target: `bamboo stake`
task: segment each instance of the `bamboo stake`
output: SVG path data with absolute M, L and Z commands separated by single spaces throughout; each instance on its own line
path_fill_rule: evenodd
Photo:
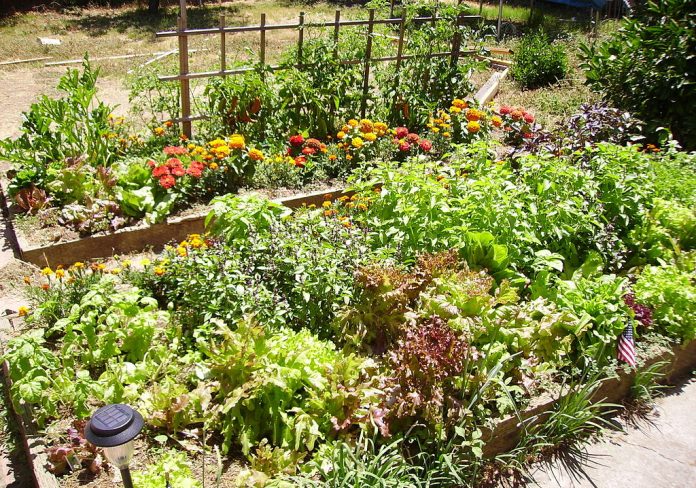
M 266 14 L 262 12 L 260 22 L 260 61 L 261 65 L 265 67 L 266 61 L 266 32 L 265 28 L 266 22 Z
M 42 61 L 49 59 L 52 59 L 52 57 L 41 57 L 37 58 L 34 58 L 17 60 L 7 61 L 0 62 L 0 66 L 17 64 L 33 62 Z
M 372 50 L 372 42 L 373 38 L 372 36 L 374 28 L 374 17 L 375 9 L 369 9 L 369 18 L 367 39 L 364 68 L 363 79 L 363 85 L 361 105 L 361 117 L 365 118 L 366 115 L 367 101 L 369 86 L 370 66 Z
M 397 52 L 396 61 L 396 75 L 400 70 L 402 60 L 404 39 L 406 19 L 406 14 L 403 10 L 400 22 L 399 31 Z

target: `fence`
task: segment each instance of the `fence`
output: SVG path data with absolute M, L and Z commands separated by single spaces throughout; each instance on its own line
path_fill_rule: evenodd
M 179 75 L 159 76 L 161 81 L 179 81 L 181 90 L 181 116 L 171 120 L 182 125 L 182 133 L 191 138 L 193 121 L 209 118 L 205 114 L 191 115 L 191 103 L 190 80 L 220 76 L 231 76 L 259 69 L 252 66 L 230 69 L 226 69 L 226 38 L 228 34 L 247 32 L 259 32 L 260 40 L 259 63 L 272 71 L 293 68 L 308 68 L 303 62 L 303 49 L 305 28 L 333 28 L 333 40 L 337 44 L 341 28 L 351 26 L 367 26 L 365 59 L 344 60 L 340 62 L 346 65 L 363 64 L 363 74 L 361 117 L 365 116 L 368 95 L 371 64 L 377 62 L 395 62 L 398 73 L 403 60 L 419 56 L 404 54 L 404 38 L 407 21 L 405 13 L 396 18 L 375 19 L 375 9 L 369 9 L 369 16 L 367 20 L 341 20 L 341 10 L 336 10 L 334 22 L 305 22 L 305 13 L 300 11 L 297 23 L 273 24 L 266 24 L 266 14 L 261 14 L 259 24 L 250 26 L 226 26 L 224 14 L 218 27 L 198 29 L 187 29 L 186 0 L 180 0 L 180 13 L 177 23 L 177 30 L 157 32 L 157 37 L 178 37 Z M 220 69 L 215 71 L 199 72 L 189 72 L 188 53 L 188 38 L 192 36 L 218 34 L 220 38 Z M 266 60 L 266 32 L 278 30 L 298 30 L 296 65 L 267 65 Z M 398 25 L 397 51 L 395 56 L 372 57 L 372 43 L 375 25 Z M 461 50 L 461 34 L 458 28 L 468 22 L 481 20 L 481 16 L 460 14 L 455 18 L 456 28 L 451 43 L 451 51 L 431 53 L 429 57 L 451 57 L 451 63 L 456 64 L 460 56 L 472 54 L 473 50 Z M 434 23 L 443 19 L 435 9 L 430 16 L 415 17 L 407 20 L 415 24 L 429 22 Z M 332 55 L 338 59 L 337 46 Z

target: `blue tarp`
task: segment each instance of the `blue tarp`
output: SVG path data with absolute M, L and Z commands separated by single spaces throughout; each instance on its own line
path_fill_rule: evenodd
M 607 0 L 545 0 L 550 2 L 574 7 L 583 8 L 590 8 L 599 9 L 603 7 L 607 2 Z

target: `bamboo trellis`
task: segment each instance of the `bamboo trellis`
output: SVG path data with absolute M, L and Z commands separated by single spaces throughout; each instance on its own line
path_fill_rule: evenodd
M 226 43 L 228 34 L 248 32 L 259 32 L 260 40 L 259 63 L 273 71 L 294 67 L 303 68 L 308 67 L 303 62 L 304 31 L 309 28 L 333 28 L 333 39 L 337 45 L 341 27 L 356 26 L 367 26 L 365 59 L 342 60 L 340 64 L 349 65 L 363 64 L 361 116 L 365 116 L 369 91 L 370 68 L 373 62 L 395 62 L 397 73 L 404 60 L 420 56 L 413 54 L 404 54 L 404 42 L 407 19 L 405 13 L 398 17 L 375 19 L 375 9 L 369 9 L 369 18 L 365 20 L 341 20 L 341 11 L 336 9 L 334 22 L 305 22 L 305 12 L 300 12 L 297 22 L 278 24 L 266 24 L 266 14 L 261 14 L 259 25 L 241 26 L 227 26 L 224 13 L 221 17 L 219 27 L 192 29 L 187 29 L 186 0 L 180 0 L 180 12 L 176 30 L 158 32 L 156 37 L 177 37 L 179 49 L 179 75 L 158 76 L 161 81 L 178 81 L 180 85 L 181 116 L 171 120 L 181 124 L 183 134 L 192 137 L 192 121 L 207 119 L 208 115 L 191 115 L 191 101 L 190 80 L 211 77 L 239 75 L 259 68 L 252 66 L 230 69 L 226 68 Z M 220 70 L 190 73 L 188 59 L 188 38 L 194 36 L 216 34 L 220 36 Z M 298 30 L 297 51 L 297 59 L 295 66 L 281 65 L 270 65 L 266 63 L 266 32 L 278 30 Z M 396 56 L 372 57 L 372 40 L 376 34 L 373 28 L 377 25 L 399 25 Z M 455 29 L 450 51 L 431 53 L 428 57 L 450 57 L 453 64 L 458 62 L 459 57 L 474 53 L 474 50 L 461 50 L 461 36 L 459 29 Z M 436 22 L 443 19 L 435 10 L 432 15 L 417 17 L 407 20 L 414 23 Z M 458 28 L 468 22 L 479 21 L 482 16 L 459 14 L 455 21 Z M 335 48 L 333 55 L 337 59 L 338 53 Z

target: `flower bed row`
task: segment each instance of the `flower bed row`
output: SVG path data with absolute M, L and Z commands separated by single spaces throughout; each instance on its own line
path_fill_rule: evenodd
M 601 144 L 561 157 L 546 153 L 496 162 L 486 142 L 462 147 L 446 161 L 412 158 L 402 162 L 380 163 L 351 182 L 356 194 L 294 211 L 257 196 L 215 198 L 205 235 L 195 235 L 170 247 L 154 261 L 46 269 L 39 283 L 28 279 L 34 304 L 21 312 L 36 329 L 7 345 L 14 403 L 30 405 L 36 421 L 58 432 L 71 426 L 55 420 L 84 418 L 102 403 L 124 402 L 136 405 L 147 421 L 147 439 L 159 438 L 171 451 L 182 440 L 227 453 L 239 448 L 249 461 L 241 481 L 251 484 L 310 486 L 314 480 L 350 479 L 363 484 L 369 475 L 344 459 L 359 459 L 373 467 L 388 452 L 391 477 L 409 486 L 473 483 L 495 463 L 484 455 L 491 423 L 524 410 L 540 395 L 569 390 L 579 402 L 561 402 L 557 409 L 582 407 L 582 412 L 563 411 L 525 429 L 518 445 L 527 457 L 547 439 L 562 440 L 558 418 L 586 419 L 572 433 L 589 433 L 599 408 L 591 405 L 592 379 L 615 371 L 617 339 L 631 326 L 642 360 L 654 344 L 688 343 L 696 337 L 694 267 L 694 156 L 667 147 L 660 153 L 641 152 L 640 147 Z M 75 452 L 88 467 L 98 455 L 79 441 Z M 59 452 L 67 438 L 59 435 L 47 441 Z M 163 466 L 155 463 L 142 476 L 154 476 Z
M 131 134 L 125 118 L 112 116 L 110 108 L 94 100 L 96 74 L 86 65 L 82 74 L 71 69 L 59 85 L 67 92 L 65 97 L 57 100 L 43 99 L 26 114 L 22 134 L 16 141 L 7 140 L 0 142 L 0 157 L 12 163 L 5 190 L 15 210 L 34 225 L 30 228 L 61 225 L 67 232 L 82 236 L 114 231 L 141 222 L 160 223 L 173 213 L 197 203 L 206 203 L 214 196 L 238 191 L 241 187 L 300 189 L 315 182 L 347 178 L 351 171 L 381 160 L 403 160 L 409 157 L 420 156 L 436 159 L 450 152 L 453 145 L 489 138 L 497 130 L 510 142 L 519 143 L 537 131 L 532 114 L 502 106 L 496 113 L 490 106 L 478 108 L 469 101 L 454 99 L 448 109 L 439 111 L 423 122 L 420 134 L 406 127 L 390 127 L 379 121 L 350 119 L 335 132 L 318 139 L 305 132 L 288 128 L 289 134 L 261 137 L 251 134 L 216 135 L 197 141 L 187 141 L 171 122 L 155 127 L 147 136 Z M 52 120 L 52 105 L 61 105 L 62 119 Z

